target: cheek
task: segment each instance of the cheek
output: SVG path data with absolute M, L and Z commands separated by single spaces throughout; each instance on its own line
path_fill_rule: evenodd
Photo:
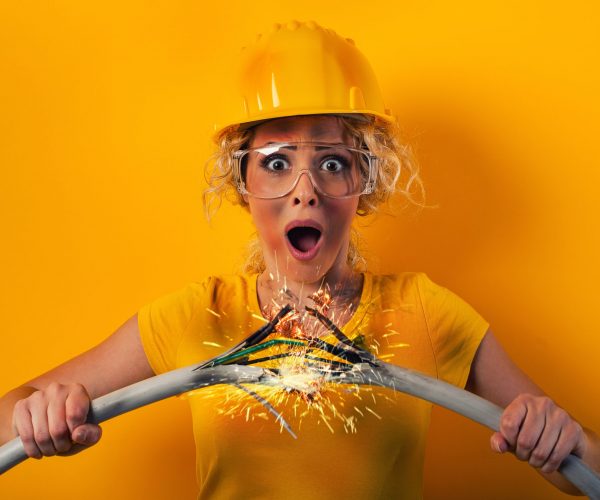
M 332 223 L 329 229 L 335 234 L 339 234 L 346 233 L 349 229 L 356 213 L 358 205 L 358 199 L 349 199 L 345 200 L 336 200 L 330 204 L 327 210 L 328 215 Z
M 249 207 L 253 222 L 261 238 L 267 242 L 274 242 L 278 236 L 279 238 L 280 228 L 279 219 L 282 211 L 279 203 L 277 203 L 272 200 L 257 200 L 255 199 L 249 202 Z

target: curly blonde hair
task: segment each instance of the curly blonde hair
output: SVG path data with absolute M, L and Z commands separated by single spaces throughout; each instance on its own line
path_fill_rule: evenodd
M 397 122 L 389 122 L 377 117 L 365 115 L 335 115 L 353 142 L 352 147 L 367 149 L 378 158 L 377 181 L 373 193 L 360 196 L 356 215 L 364 216 L 376 213 L 379 206 L 389 201 L 391 195 L 398 191 L 409 204 L 421 208 L 425 207 L 425 193 L 418 166 L 411 148 L 402 139 L 402 132 Z M 234 204 L 239 204 L 248 210 L 248 205 L 237 190 L 233 172 L 234 168 L 233 153 L 238 150 L 248 148 L 254 133 L 253 128 L 244 128 L 237 125 L 224 129 L 215 137 L 216 151 L 210 156 L 205 165 L 205 176 L 208 187 L 203 194 L 203 198 L 206 217 L 209 221 L 218 210 L 224 197 Z M 258 237 L 253 239 L 248 246 L 243 271 L 260 273 L 266 269 Z M 347 258 L 349 266 L 356 271 L 364 269 L 367 263 L 359 250 L 360 238 L 357 230 L 353 227 Z

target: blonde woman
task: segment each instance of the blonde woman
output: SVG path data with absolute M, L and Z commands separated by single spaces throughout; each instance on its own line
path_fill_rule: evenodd
M 2 443 L 19 434 L 30 457 L 73 454 L 99 442 L 101 427 L 85 422 L 90 400 L 134 382 L 209 358 L 245 338 L 285 303 L 295 306 L 297 325 L 306 337 L 327 339 L 330 332 L 302 311 L 326 297 L 326 313 L 348 337 L 392 362 L 453 383 L 504 407 L 500 431 L 491 435 L 491 448 L 498 452 L 512 451 L 564 492 L 579 493 L 555 471 L 566 456 L 573 452 L 595 470 L 600 470 L 600 445 L 596 435 L 576 422 L 512 363 L 492 334 L 488 323 L 464 301 L 420 272 L 373 276 L 365 267 L 352 234 L 355 217 L 372 213 L 397 190 L 411 203 L 423 204 L 421 181 L 409 149 L 402 144 L 394 118 L 385 110 L 373 71 L 353 42 L 312 22 L 292 22 L 272 30 L 243 51 L 240 75 L 240 115 L 220 126 L 215 136 L 217 150 L 208 165 L 207 211 L 212 214 L 224 196 L 248 209 L 257 231 L 243 272 L 235 276 L 212 276 L 146 305 L 102 344 L 7 393 L 0 402 L 0 428 Z M 223 388 L 220 398 L 203 398 L 201 390 L 189 397 L 196 441 L 199 498 L 421 498 L 424 449 L 432 404 L 403 395 L 342 390 L 314 398 L 292 393 L 278 401 L 277 409 L 300 434 L 297 440 L 282 432 L 280 426 L 246 405 L 246 412 L 230 411 L 232 388 Z

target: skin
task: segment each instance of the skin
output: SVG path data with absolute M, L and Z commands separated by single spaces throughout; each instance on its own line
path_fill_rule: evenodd
M 261 305 L 269 304 L 284 284 L 283 275 L 287 278 L 285 284 L 300 308 L 313 304 L 305 299 L 326 284 L 333 290 L 338 284 L 344 300 L 340 300 L 340 293 L 336 293 L 340 306 L 336 315 L 338 322 L 344 324 L 344 316 L 351 316 L 347 304 L 357 305 L 363 276 L 353 271 L 346 265 L 351 223 L 358 206 L 359 197 L 336 199 L 319 195 L 307 175 L 301 175 L 293 191 L 285 197 L 267 200 L 244 195 L 258 233 L 267 269 L 258 279 L 258 294 Z M 249 147 L 262 146 L 269 142 L 317 141 L 352 145 L 337 118 L 308 116 L 286 118 L 270 121 L 256 127 Z M 321 249 L 311 261 L 298 261 L 290 251 L 286 242 L 285 226 L 292 221 L 310 219 L 319 223 L 323 228 Z M 305 162 L 309 158 L 300 158 Z
M 0 444 L 20 435 L 28 455 L 33 458 L 77 453 L 98 442 L 101 436 L 100 426 L 84 423 L 91 399 L 154 375 L 143 350 L 135 314 L 101 344 L 0 397 Z M 336 312 L 338 324 L 343 324 L 348 305 L 357 306 L 363 279 L 346 265 L 350 228 L 359 199 L 335 200 L 318 195 L 307 176 L 302 176 L 295 189 L 284 198 L 273 200 L 245 198 L 258 231 L 266 262 L 266 271 L 259 276 L 258 288 L 259 302 L 265 306 L 284 284 L 276 278 L 278 270 L 285 271 L 288 292 L 302 308 L 305 298 L 324 284 L 328 284 L 341 308 Z M 568 453 L 574 453 L 595 470 L 600 472 L 600 440 L 592 431 L 585 429 L 549 398 L 512 362 L 489 330 L 480 345 L 472 364 L 467 386 L 468 390 L 505 408 L 501 418 L 500 432 L 491 435 L 491 448 L 497 452 L 512 452 L 521 460 L 529 462 L 548 480 L 567 493 L 581 493 L 554 471 Z M 347 142 L 340 123 L 333 117 L 311 116 L 273 120 L 255 127 L 251 146 L 261 145 L 269 141 L 304 141 Z M 285 242 L 285 225 L 291 220 L 312 218 L 324 225 L 323 244 L 315 258 L 308 262 L 296 260 L 290 253 Z

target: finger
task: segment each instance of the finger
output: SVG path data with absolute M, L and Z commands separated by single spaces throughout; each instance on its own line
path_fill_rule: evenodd
M 74 455 L 88 448 L 88 446 L 82 445 L 74 442 L 68 451 L 61 453 L 57 455 L 61 457 L 66 457 Z
M 532 452 L 536 447 L 541 437 L 546 424 L 546 414 L 535 411 L 532 407 L 528 406 L 528 413 L 522 424 L 517 437 L 517 442 L 515 452 L 516 456 L 521 460 L 529 460 Z
M 540 471 L 547 473 L 553 472 L 558 469 L 563 460 L 567 457 L 576 445 L 576 433 L 573 424 L 562 428 L 559 434 L 558 439 L 550 455 L 542 467 Z
M 523 421 L 526 417 L 528 409 L 524 401 L 519 397 L 518 397 L 507 406 L 501 416 L 500 425 L 500 432 L 512 450 L 516 448 L 518 434 Z
M 25 404 L 20 401 L 15 405 L 13 416 L 13 420 L 16 431 L 20 437 L 26 454 L 31 458 L 41 459 L 43 455 L 36 443 L 34 439 L 34 432 L 31 414 Z
M 83 445 L 87 446 L 91 446 L 99 441 L 102 434 L 102 430 L 99 426 L 95 424 L 88 423 L 77 427 L 73 433 L 73 438 L 74 442 Z
M 537 468 L 541 467 L 547 461 L 555 447 L 561 432 L 563 425 L 562 419 L 559 415 L 555 414 L 546 418 L 546 424 L 542 433 L 535 447 L 531 452 L 529 459 L 529 464 Z
M 70 433 L 67 425 L 66 418 L 65 401 L 64 397 L 57 397 L 50 400 L 47 413 L 48 417 L 48 423 L 49 433 L 54 447 L 58 453 L 66 452 L 72 446 Z
M 56 450 L 50 437 L 47 418 L 47 409 L 46 405 L 42 403 L 35 406 L 30 409 L 31 413 L 34 432 L 34 439 L 43 455 L 48 456 L 56 455 Z
M 72 435 L 75 428 L 85 423 L 89 409 L 90 399 L 83 386 L 77 385 L 69 394 L 65 402 L 66 421 L 68 426 L 69 431 Z
M 502 453 L 506 452 L 509 448 L 509 444 L 504 438 L 501 433 L 497 432 L 490 437 L 490 443 L 493 451 L 498 453 Z

